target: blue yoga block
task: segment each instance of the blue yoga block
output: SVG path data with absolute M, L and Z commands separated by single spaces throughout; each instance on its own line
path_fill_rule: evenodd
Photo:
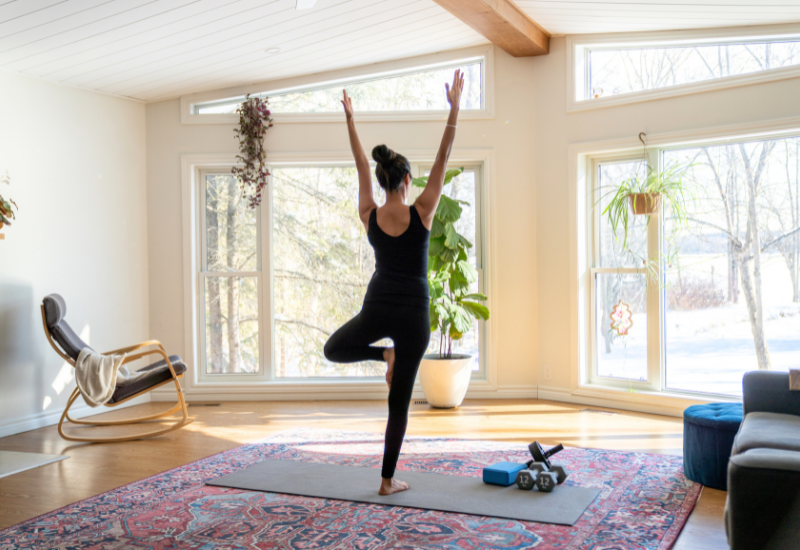
M 712 403 L 688 407 L 684 412 L 684 471 L 687 478 L 705 486 L 721 490 L 727 490 L 727 470 L 734 439 L 743 419 L 742 403 Z
M 522 464 L 507 462 L 502 462 L 483 468 L 483 483 L 505 486 L 509 486 L 515 483 L 517 473 L 526 468 L 526 464 Z

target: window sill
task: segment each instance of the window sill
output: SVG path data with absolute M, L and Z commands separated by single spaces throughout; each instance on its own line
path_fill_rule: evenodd
M 730 396 L 703 394 L 694 394 L 671 391 L 630 391 L 593 384 L 588 384 L 577 387 L 573 391 L 539 386 L 539 398 L 620 409 L 653 414 L 682 417 L 685 409 L 690 405 L 718 402 L 726 402 L 741 403 L 741 398 Z

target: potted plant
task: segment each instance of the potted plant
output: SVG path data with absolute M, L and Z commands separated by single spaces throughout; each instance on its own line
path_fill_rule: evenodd
M 431 332 L 439 331 L 439 352 L 425 355 L 420 366 L 419 376 L 426 399 L 431 406 L 439 408 L 451 408 L 459 406 L 465 397 L 471 377 L 471 355 L 453 354 L 453 343 L 461 339 L 471 328 L 476 319 L 489 319 L 489 309 L 479 302 L 487 300 L 486 295 L 469 292 L 470 285 L 478 281 L 478 272 L 468 260 L 467 250 L 474 245 L 454 228 L 463 213 L 461 204 L 469 204 L 442 194 L 430 232 L 428 280 L 431 299 L 430 310 Z M 463 172 L 463 168 L 447 170 L 444 181 L 445 186 Z M 413 179 L 413 184 L 418 187 L 425 187 L 428 177 Z
M 647 176 L 637 174 L 612 187 L 604 196 L 612 195 L 608 204 L 602 212 L 603 216 L 607 216 L 615 237 L 619 241 L 619 231 L 621 228 L 622 238 L 621 242 L 623 249 L 627 247 L 629 220 L 629 208 L 633 215 L 650 215 L 659 211 L 663 200 L 670 206 L 674 218 L 680 223 L 686 221 L 686 211 L 684 205 L 686 196 L 689 192 L 683 182 L 682 178 L 686 167 L 679 164 L 674 164 L 660 171 L 648 167 Z

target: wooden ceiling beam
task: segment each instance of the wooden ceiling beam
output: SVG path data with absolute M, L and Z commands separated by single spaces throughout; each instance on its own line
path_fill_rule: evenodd
M 508 53 L 516 57 L 536 56 L 549 53 L 550 34 L 528 16 L 511 0 L 433 0 L 438 4 Z

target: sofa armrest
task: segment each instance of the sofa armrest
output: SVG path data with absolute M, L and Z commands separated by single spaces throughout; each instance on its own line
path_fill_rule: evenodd
M 780 550 L 796 548 L 800 535 L 800 452 L 768 449 L 754 449 L 731 457 L 728 470 L 728 495 L 725 514 L 726 529 L 731 550 Z
M 800 416 L 800 391 L 789 391 L 789 374 L 784 372 L 758 371 L 746 372 L 743 378 L 743 411 L 745 415 L 754 412 L 770 412 Z

